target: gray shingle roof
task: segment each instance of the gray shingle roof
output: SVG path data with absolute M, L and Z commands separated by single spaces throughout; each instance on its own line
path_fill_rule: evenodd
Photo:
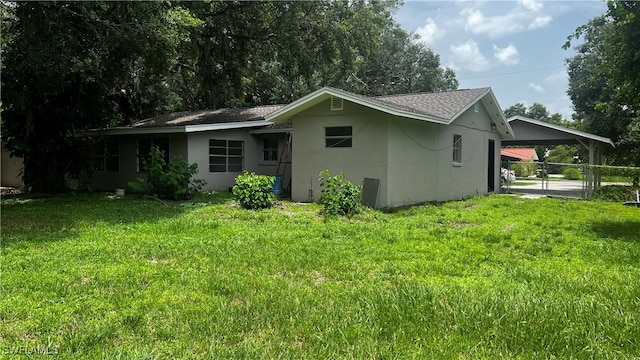
M 396 108 L 399 110 L 408 111 L 423 115 L 431 116 L 447 120 L 452 120 L 454 116 L 474 102 L 480 96 L 490 89 L 488 88 L 479 88 L 475 89 L 467 89 L 442 92 L 395 95 L 374 97 L 371 100 Z
M 338 89 L 333 89 L 337 92 L 347 94 L 353 97 L 359 98 L 371 103 L 377 103 L 394 109 L 437 118 L 449 121 L 485 93 L 490 88 L 478 88 L 476 89 L 469 89 L 440 92 L 377 96 L 373 97 L 352 93 Z M 264 120 L 266 116 L 286 106 L 284 105 L 265 105 L 248 108 L 231 108 L 170 113 L 147 119 L 134 123 L 131 127 L 138 128 L 180 126 L 252 121 Z
M 145 119 L 131 125 L 135 128 L 148 127 L 157 127 L 180 126 L 210 124 L 236 122 L 263 120 L 265 116 L 283 107 L 285 105 L 267 105 L 248 108 L 229 108 L 213 110 L 205 110 L 164 114 L 156 117 Z

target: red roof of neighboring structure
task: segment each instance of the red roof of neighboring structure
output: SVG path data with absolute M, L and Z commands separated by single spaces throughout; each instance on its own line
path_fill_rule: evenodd
M 501 148 L 501 156 L 503 156 L 520 159 L 522 161 L 535 161 L 539 160 L 536 152 L 534 148 Z

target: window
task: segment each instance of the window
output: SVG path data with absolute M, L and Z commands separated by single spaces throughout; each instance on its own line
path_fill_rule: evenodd
M 277 161 L 278 159 L 278 151 L 279 153 L 278 144 L 278 140 L 276 139 L 263 139 L 263 160 L 266 161 Z
M 144 171 L 144 163 L 150 161 L 149 153 L 150 153 L 152 146 L 157 148 L 164 153 L 165 161 L 167 164 L 169 161 L 169 138 L 143 138 L 138 140 L 138 171 L 140 172 Z
M 453 162 L 459 164 L 461 163 L 462 156 L 462 147 L 461 149 L 462 141 L 462 136 L 460 135 L 455 135 L 454 133 L 453 138 Z
M 99 142 L 94 145 L 92 156 L 92 167 L 95 172 L 119 172 L 119 143 L 115 140 L 107 140 L 109 141 Z
M 341 127 L 325 127 L 325 146 L 328 148 L 332 148 L 339 147 L 348 148 L 352 147 L 352 126 L 343 126 Z
M 243 169 L 243 164 L 244 142 L 242 141 L 215 139 L 209 139 L 209 172 L 241 172 Z

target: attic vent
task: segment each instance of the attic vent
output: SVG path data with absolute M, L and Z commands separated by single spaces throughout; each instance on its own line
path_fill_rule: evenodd
M 331 110 L 334 111 L 343 110 L 343 99 L 339 97 L 331 97 Z

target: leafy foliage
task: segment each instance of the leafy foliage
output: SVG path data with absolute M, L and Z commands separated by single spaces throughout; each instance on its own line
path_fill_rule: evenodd
M 129 186 L 133 189 L 140 192 L 156 195 L 160 198 L 178 200 L 189 199 L 196 195 L 205 185 L 206 181 L 202 179 L 192 179 L 198 173 L 197 164 L 188 164 L 188 162 L 180 157 L 173 157 L 167 165 L 165 160 L 164 153 L 156 147 L 152 147 L 150 151 L 150 160 L 143 159 L 144 166 L 144 170 L 148 172 L 147 179 L 140 178 L 135 182 L 130 182 Z
M 511 162 L 511 168 L 514 172 L 516 177 L 526 177 L 530 176 L 535 175 L 538 168 L 538 164 L 533 162 Z
M 636 201 L 636 191 L 640 190 L 640 188 L 636 186 L 614 185 L 608 185 L 602 187 L 595 192 L 592 197 L 592 200 L 601 201 L 619 202 L 632 201 Z
M 362 206 L 360 202 L 362 187 L 354 184 L 348 181 L 344 180 L 344 174 L 342 173 L 332 177 L 328 169 L 319 173 L 320 186 L 324 188 L 320 192 L 319 202 L 323 205 L 325 214 L 330 215 L 345 215 L 350 216 L 360 212 Z
M 640 165 L 640 58 L 636 50 L 640 47 L 640 3 L 631 1 L 616 1 L 608 1 L 608 12 L 580 27 L 568 39 L 565 48 L 570 47 L 573 39 L 583 37 L 583 43 L 575 47 L 576 55 L 568 60 L 569 88 L 568 93 L 572 100 L 576 111 L 575 120 L 581 125 L 579 129 L 610 138 L 616 143 L 615 149 L 606 149 L 606 153 L 611 162 L 618 165 Z
M 580 179 L 580 171 L 574 167 L 567 167 L 562 173 L 564 178 L 570 180 L 576 180 Z
M 273 192 L 273 187 L 275 178 L 272 176 L 260 175 L 250 172 L 244 171 L 244 173 L 236 177 L 236 183 L 233 189 L 233 194 L 242 207 L 248 209 L 262 209 L 271 207 L 274 203 L 276 198 Z
M 429 48 L 416 42 L 393 18 L 392 13 L 400 1 L 325 1 L 108 2 L 18 2 L 7 5 L 0 3 L 3 17 L 1 36 L 2 64 L 2 136 L 14 154 L 25 159 L 24 183 L 35 191 L 62 191 L 67 174 L 78 175 L 90 167 L 81 130 L 127 124 L 166 112 L 289 102 L 322 86 L 332 86 L 369 95 L 455 89 L 458 85 L 453 70 L 440 67 L 439 57 Z

